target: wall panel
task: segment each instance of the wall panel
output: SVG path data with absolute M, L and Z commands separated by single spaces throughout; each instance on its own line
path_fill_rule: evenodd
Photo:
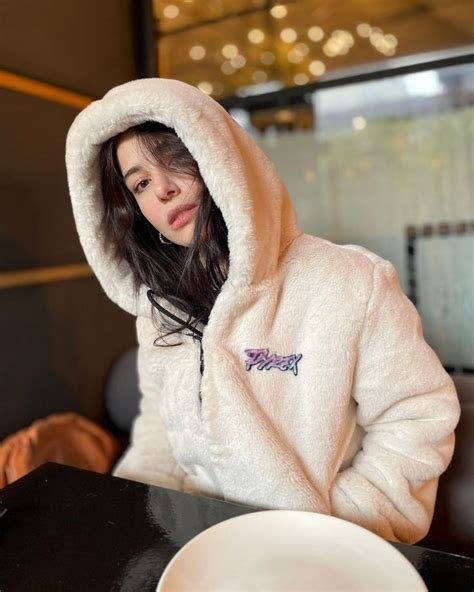
M 0 78 L 0 123 L 2 146 L 0 162 L 0 280 L 11 277 L 12 272 L 26 272 L 27 284 L 17 287 L 8 287 L 0 281 L 0 380 L 1 390 L 0 439 L 40 418 L 52 413 L 74 411 L 98 421 L 104 420 L 104 387 L 107 374 L 118 355 L 135 344 L 134 320 L 107 298 L 94 276 L 84 277 L 84 257 L 75 228 L 68 192 L 64 156 L 67 131 L 80 108 L 67 106 L 50 95 L 31 96 L 26 89 L 9 84 L 8 72 L 39 82 L 75 91 L 92 99 L 100 97 L 111 87 L 136 77 L 132 0 L 66 0 L 43 0 L 39 2 L 20 0 L 0 3 L 0 68 L 6 74 Z M 46 269 L 62 272 L 62 268 L 79 271 L 67 279 L 52 277 L 39 284 L 34 273 Z
M 100 97 L 111 87 L 125 80 L 135 77 L 135 53 L 133 45 L 132 18 L 132 0 L 40 0 L 17 0 L 0 3 L 0 67 L 30 77 L 96 97 Z

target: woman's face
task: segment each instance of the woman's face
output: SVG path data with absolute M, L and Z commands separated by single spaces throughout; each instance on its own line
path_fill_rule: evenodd
M 204 187 L 202 182 L 188 174 L 167 171 L 151 161 L 151 157 L 145 154 L 139 144 L 134 132 L 124 132 L 117 143 L 117 159 L 125 183 L 135 199 L 143 215 L 164 237 L 181 246 L 189 246 L 192 240 L 197 212 L 201 202 Z

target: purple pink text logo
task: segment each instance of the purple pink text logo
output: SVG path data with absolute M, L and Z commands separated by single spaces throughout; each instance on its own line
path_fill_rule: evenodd
M 245 352 L 248 357 L 246 361 L 246 370 L 250 371 L 255 365 L 258 370 L 269 370 L 272 368 L 277 368 L 282 371 L 291 370 L 296 377 L 298 374 L 298 369 L 297 365 L 303 356 L 303 354 L 294 354 L 287 356 L 282 356 L 275 354 L 277 353 L 270 354 L 268 349 L 246 349 Z

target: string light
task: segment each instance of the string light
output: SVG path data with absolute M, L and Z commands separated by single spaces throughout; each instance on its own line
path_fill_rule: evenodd
M 271 8 L 270 12 L 273 17 L 277 19 L 281 19 L 285 17 L 286 16 L 288 11 L 287 10 L 286 6 L 282 5 L 276 5 Z
M 310 63 L 308 67 L 308 68 L 311 74 L 315 76 L 319 76 L 323 75 L 326 70 L 325 64 L 321 61 L 319 60 L 315 60 L 311 62 Z
M 197 45 L 191 48 L 189 52 L 190 57 L 194 60 L 200 60 L 204 58 L 206 54 L 206 51 L 204 47 Z
M 179 15 L 180 11 L 179 7 L 175 5 L 171 4 L 164 7 L 163 12 L 163 16 L 166 18 L 172 19 L 177 17 Z
M 222 55 L 226 58 L 231 59 L 236 57 L 239 53 L 238 47 L 234 44 L 227 44 L 223 46 L 222 51 Z
M 300 42 L 295 44 L 294 49 L 298 51 L 302 56 L 306 56 L 309 52 L 309 48 L 307 44 L 302 42 Z
M 393 47 L 396 47 L 398 44 L 398 39 L 392 34 L 386 34 L 385 37 L 385 41 Z
M 321 77 L 326 71 L 326 64 L 320 60 L 311 60 L 310 47 L 304 42 L 295 43 L 298 39 L 298 33 L 293 27 L 285 27 L 279 33 L 280 40 L 287 44 L 291 44 L 288 49 L 287 60 L 293 64 L 300 64 L 307 55 L 309 64 L 305 61 L 305 68 L 312 77 Z M 386 34 L 378 27 L 373 27 L 364 21 L 357 25 L 356 30 L 358 36 L 367 39 L 375 49 L 387 56 L 395 55 L 398 42 L 397 36 L 391 34 Z M 347 54 L 354 45 L 355 41 L 351 32 L 341 29 L 335 29 L 329 36 L 322 47 L 323 53 L 329 57 L 334 57 Z M 247 60 L 239 51 L 238 46 L 233 43 L 226 43 L 221 50 L 222 54 L 226 60 L 219 66 L 224 75 L 232 75 L 247 64 Z M 224 85 L 220 82 L 201 81 L 196 86 L 207 95 L 221 95 L 224 91 Z M 308 39 L 314 43 L 325 39 L 325 31 L 320 26 L 312 26 L 305 31 Z M 247 37 L 250 42 L 257 45 L 263 42 L 266 37 L 264 30 L 257 28 L 248 30 Z M 252 73 L 253 68 L 249 68 L 246 72 L 256 84 L 266 83 L 269 79 L 268 73 L 263 70 L 257 70 Z M 201 45 L 193 45 L 189 50 L 189 56 L 192 60 L 201 61 L 207 54 L 206 48 Z M 180 8 L 174 4 L 169 4 L 163 8 L 163 16 L 170 19 L 175 18 L 180 14 Z M 282 3 L 272 7 L 270 11 L 274 18 L 281 19 L 288 15 L 288 10 Z M 275 55 L 270 51 L 265 51 L 259 54 L 259 61 L 266 66 L 273 65 L 276 61 Z M 293 76 L 294 83 L 298 85 L 306 85 L 311 78 L 305 72 L 299 72 Z M 363 116 L 353 117 L 352 124 L 354 129 L 361 130 L 366 127 L 367 121 Z M 255 5 L 262 5 L 267 0 L 252 0 Z M 185 3 L 190 3 L 194 0 L 181 0 Z
M 347 31 L 343 30 L 337 29 L 331 35 L 323 47 L 323 52 L 329 57 L 334 57 L 338 55 L 343 55 L 347 54 L 349 50 L 354 44 L 354 39 L 351 33 Z
M 364 38 L 368 38 L 370 35 L 372 27 L 369 24 L 365 23 L 359 23 L 361 24 L 357 25 L 356 30 L 359 35 L 360 36 Z
M 375 46 L 376 46 L 381 43 L 384 37 L 382 32 L 376 31 L 371 31 L 369 38 L 370 42 Z
M 210 82 L 204 81 L 203 81 L 198 84 L 198 88 L 203 92 L 208 95 L 211 95 L 213 91 L 213 86 Z
M 259 44 L 260 43 L 265 39 L 265 34 L 259 29 L 251 29 L 253 30 L 249 31 L 248 36 L 249 41 L 255 44 Z
M 312 26 L 312 27 L 308 29 L 307 34 L 308 38 L 312 41 L 317 42 L 323 39 L 324 37 L 324 33 L 323 29 L 318 26 Z
M 230 59 L 230 63 L 234 68 L 238 69 L 244 67 L 246 63 L 246 59 L 243 55 L 238 55 Z
M 298 85 L 303 85 L 308 83 L 309 82 L 309 78 L 306 74 L 302 73 L 299 73 L 294 76 L 294 82 Z
M 380 29 L 376 28 L 372 28 L 370 34 L 369 39 L 371 43 L 379 52 L 384 54 L 390 56 L 395 54 L 395 49 L 398 43 L 397 39 L 394 35 L 390 34 L 384 35 Z
M 287 56 L 288 60 L 292 63 L 299 63 L 303 60 L 303 55 L 294 48 L 293 49 L 289 51 Z
M 280 33 L 280 37 L 283 42 L 288 43 L 293 43 L 297 38 L 297 34 L 295 30 L 291 28 L 284 28 Z
M 267 81 L 268 80 L 268 76 L 265 71 L 259 70 L 258 70 L 253 73 L 252 78 L 255 83 L 263 83 Z
M 330 45 L 326 44 L 323 48 L 323 52 L 329 57 L 334 57 L 337 55 L 337 51 L 334 50 Z
M 344 30 L 336 30 L 333 32 L 333 36 L 337 39 L 341 39 L 342 41 L 346 46 L 351 47 L 354 45 L 354 38 L 352 34 L 348 31 Z
M 235 73 L 235 69 L 233 65 L 228 61 L 225 61 L 221 66 L 221 71 L 226 75 L 231 75 Z
M 269 51 L 264 51 L 260 56 L 260 61 L 265 65 L 272 65 L 275 61 L 275 57 L 273 53 Z

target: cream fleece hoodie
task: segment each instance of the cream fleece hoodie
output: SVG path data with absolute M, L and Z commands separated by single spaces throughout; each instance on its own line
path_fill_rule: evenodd
M 433 513 L 438 480 L 451 460 L 460 408 L 452 380 L 425 341 L 418 313 L 401 289 L 392 264 L 358 245 L 341 246 L 298 231 L 295 214 L 285 185 L 264 153 L 219 104 L 189 84 L 170 79 L 143 79 L 117 86 L 78 115 L 68 134 L 66 156 L 69 187 L 79 236 L 87 259 L 108 296 L 122 308 L 137 317 L 141 412 L 134 425 L 132 444 L 114 471 L 119 476 L 265 508 L 306 510 L 334 515 L 355 522 L 387 539 L 413 543 L 427 534 Z M 202 341 L 204 372 L 200 373 L 200 345 L 190 336 L 181 334 L 179 347 L 154 348 L 156 333 L 151 321 L 151 308 L 144 285 L 135 299 L 129 265 L 110 258 L 99 227 L 102 203 L 97 156 L 101 144 L 108 138 L 146 120 L 156 120 L 173 128 L 199 164 L 202 177 L 228 225 L 230 272 L 211 313 Z M 180 317 L 181 313 L 162 300 L 166 308 Z

